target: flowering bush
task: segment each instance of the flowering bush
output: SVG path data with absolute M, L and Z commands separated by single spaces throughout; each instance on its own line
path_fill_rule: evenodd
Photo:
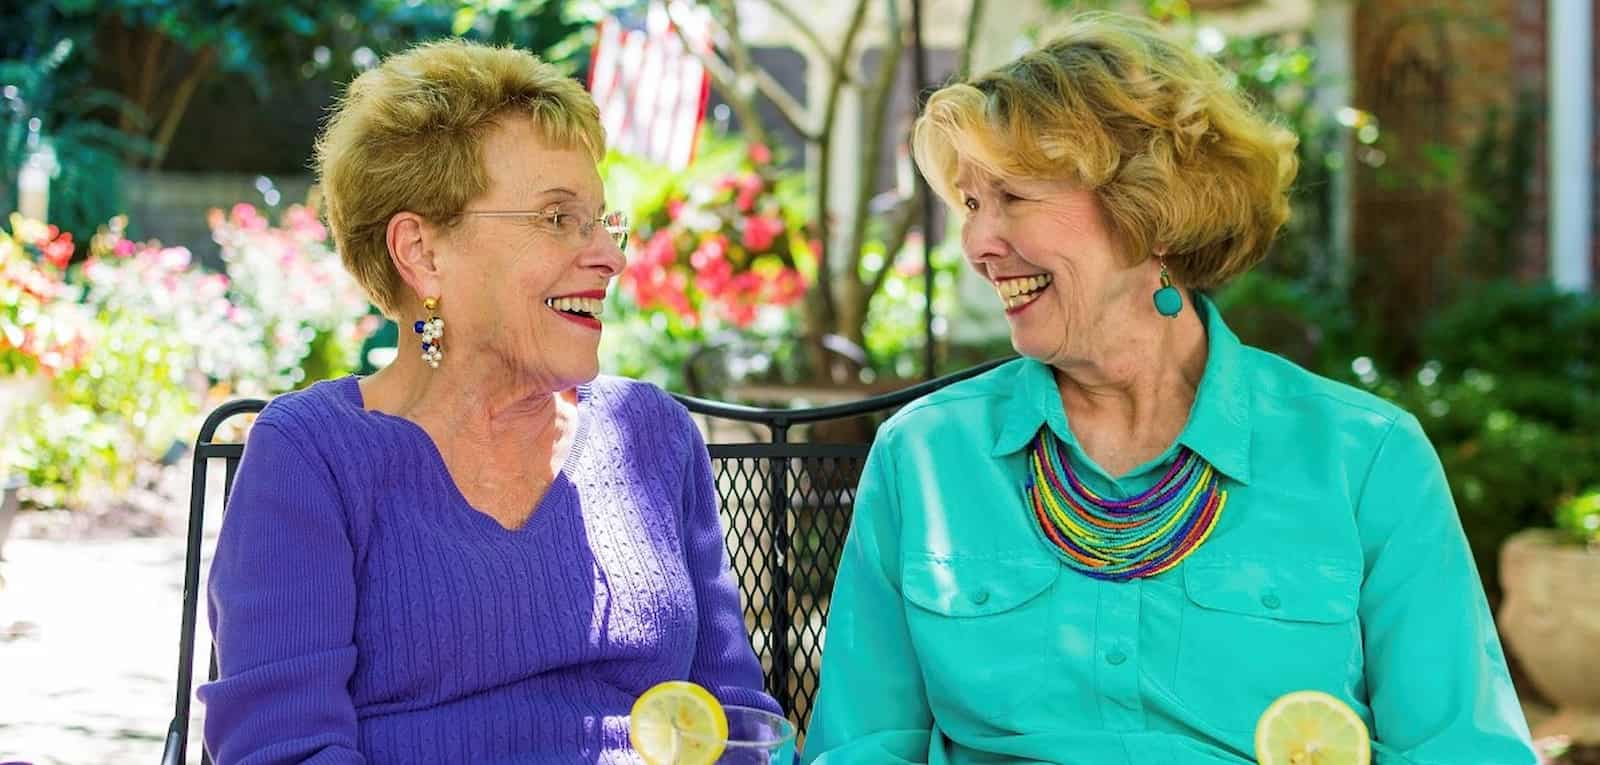
M 702 154 L 691 169 L 678 173 L 616 156 L 608 159 L 608 184 L 634 218 L 634 235 L 614 306 L 607 311 L 609 359 L 621 374 L 653 378 L 672 387 L 682 387 L 677 374 L 697 349 L 714 339 L 761 340 L 791 336 L 795 322 L 793 307 L 803 298 L 814 273 L 815 242 L 808 240 L 798 178 L 783 171 L 765 146 L 705 136 Z
M 276 228 L 249 205 L 237 205 L 227 214 L 215 211 L 210 221 L 228 272 L 214 273 L 198 268 L 188 250 L 125 238 L 126 218 L 114 218 L 92 238 L 88 257 L 68 271 L 75 246 L 70 237 L 41 224 L 14 219 L 11 234 L 0 241 L 0 373 L 34 373 L 49 379 L 43 399 L 23 408 L 0 455 L 0 463 L 24 473 L 46 503 L 66 500 L 91 478 L 117 485 L 130 479 L 137 460 L 167 453 L 175 440 L 192 432 L 194 417 L 218 395 L 268 395 L 350 370 L 362 339 L 377 323 L 358 287 L 344 273 L 327 242 L 327 232 L 306 208 L 290 208 Z
M 230 292 L 237 315 L 250 318 L 259 328 L 263 355 L 241 380 L 259 380 L 270 393 L 283 391 L 355 369 L 362 340 L 376 329 L 381 319 L 368 313 L 369 302 L 358 284 L 347 273 L 329 242 L 329 233 L 310 208 L 295 205 L 284 211 L 281 227 L 273 227 L 252 205 L 237 204 L 226 214 L 213 209 L 209 222 L 232 284 Z
M 12 215 L 10 232 L 0 232 L 0 377 L 33 371 L 51 375 L 77 364 L 87 344 L 81 334 L 82 325 L 70 311 L 63 309 L 71 290 L 65 281 L 66 268 L 74 249 L 71 234 Z

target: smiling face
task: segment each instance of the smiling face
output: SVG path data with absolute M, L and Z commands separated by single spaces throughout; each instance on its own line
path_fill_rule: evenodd
M 1134 338 L 1131 326 L 1150 305 L 1152 263 L 1129 259 L 1107 221 L 1096 193 L 1065 182 L 997 177 L 968 162 L 960 163 L 955 182 L 964 211 L 962 242 L 964 253 L 975 271 L 996 287 L 1010 326 L 1013 346 L 1020 354 L 1060 367 L 1079 360 L 1097 358 L 1108 344 Z
M 500 366 L 516 376 L 559 390 L 592 380 L 598 372 L 597 348 L 601 333 L 600 303 L 610 282 L 624 267 L 623 255 L 604 227 L 589 225 L 604 212 L 604 192 L 594 160 L 583 148 L 552 149 L 529 119 L 508 116 L 486 134 L 481 153 L 490 178 L 487 191 L 466 205 L 466 215 L 452 227 L 435 229 L 432 244 L 439 275 L 440 314 L 448 322 L 443 340 L 452 364 L 458 359 Z M 528 211 L 528 215 L 478 215 L 474 212 Z

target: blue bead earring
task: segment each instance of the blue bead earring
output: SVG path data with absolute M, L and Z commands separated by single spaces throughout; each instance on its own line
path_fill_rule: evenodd
M 424 307 L 429 315 L 429 319 L 416 321 L 413 326 L 414 332 L 421 336 L 421 358 L 433 368 L 437 369 L 443 357 L 441 343 L 444 326 L 443 319 L 437 316 L 438 299 L 433 296 L 424 299 Z
M 1162 255 L 1157 255 L 1161 268 L 1160 275 L 1161 287 L 1153 293 L 1153 300 L 1156 310 L 1162 315 L 1169 318 L 1174 318 L 1182 311 L 1183 301 L 1180 291 L 1172 283 Z

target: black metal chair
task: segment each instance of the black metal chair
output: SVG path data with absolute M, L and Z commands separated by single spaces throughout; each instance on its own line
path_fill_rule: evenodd
M 761 660 L 769 692 L 783 705 L 798 728 L 804 731 L 817 690 L 822 640 L 834 575 L 853 505 L 855 486 L 870 446 L 870 438 L 826 441 L 825 426 L 868 417 L 864 432 L 871 432 L 882 418 L 910 401 L 1003 363 L 1001 359 L 915 386 L 845 404 L 797 409 L 773 409 L 737 405 L 684 396 L 674 396 L 694 414 L 708 419 L 708 427 L 720 419 L 768 429 L 767 441 L 711 442 L 708 447 L 727 529 L 726 543 L 742 595 L 752 643 Z M 220 427 L 231 418 L 258 413 L 267 402 L 253 399 L 228 402 L 209 414 L 200 430 L 194 453 L 174 715 L 167 733 L 162 765 L 184 765 L 187 760 L 199 594 L 198 589 L 210 461 L 223 461 L 222 508 L 224 512 L 244 444 L 213 441 Z M 212 649 L 208 677 L 216 677 L 216 658 Z M 811 428 L 810 439 L 796 440 L 800 428 Z M 210 765 L 209 753 L 202 751 L 202 765 Z

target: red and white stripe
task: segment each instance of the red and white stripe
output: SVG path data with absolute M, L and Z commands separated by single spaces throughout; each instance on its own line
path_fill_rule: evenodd
M 696 140 L 709 95 L 710 77 L 698 58 L 685 47 L 673 24 L 682 24 L 685 37 L 704 54 L 711 51 L 709 14 L 706 8 L 677 1 L 669 15 L 666 3 L 650 3 L 645 29 L 627 29 L 614 17 L 605 18 L 598 26 L 598 37 L 591 59 L 589 89 L 599 107 L 609 146 L 629 155 L 643 157 L 679 170 L 687 166 L 694 156 Z

